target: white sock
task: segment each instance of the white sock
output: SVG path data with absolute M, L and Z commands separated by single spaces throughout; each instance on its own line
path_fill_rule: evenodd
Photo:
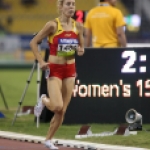
M 46 144 L 51 143 L 52 143 L 51 140 L 46 140 L 45 142 Z
M 51 140 L 46 140 L 45 142 L 45 146 L 49 148 L 54 150 L 58 150 L 58 147 L 57 147 L 53 144 Z
M 46 94 L 42 94 L 41 97 L 42 98 L 46 97 Z

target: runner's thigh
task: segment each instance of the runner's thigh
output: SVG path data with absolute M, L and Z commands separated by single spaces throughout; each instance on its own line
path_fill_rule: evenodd
M 63 104 L 63 108 L 65 111 L 71 99 L 72 93 L 74 87 L 75 81 L 75 77 L 69 77 L 71 78 L 67 78 L 63 80 L 62 85 L 62 94 L 64 105 Z
M 48 94 L 49 94 L 50 99 L 50 103 L 57 104 L 62 104 L 63 106 L 62 102 L 63 104 L 62 95 L 62 91 L 61 93 L 62 85 L 62 80 L 56 77 L 50 77 L 47 81 Z

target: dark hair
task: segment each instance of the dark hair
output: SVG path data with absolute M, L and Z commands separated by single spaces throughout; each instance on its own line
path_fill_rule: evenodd
M 105 2 L 105 0 L 98 0 L 101 2 Z

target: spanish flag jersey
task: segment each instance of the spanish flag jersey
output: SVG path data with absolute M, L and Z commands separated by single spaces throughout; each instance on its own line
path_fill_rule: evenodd
M 72 19 L 73 23 L 73 27 L 71 31 L 67 31 L 63 30 L 62 26 L 61 25 L 60 21 L 57 17 L 56 19 L 57 23 L 57 31 L 52 35 L 48 37 L 48 41 L 50 49 L 50 55 L 61 56 L 69 56 L 74 55 L 76 50 L 79 43 L 78 38 L 78 32 L 76 27 L 76 23 L 75 20 Z
M 117 36 L 116 28 L 121 26 L 125 26 L 125 23 L 124 18 L 120 10 L 110 5 L 106 2 L 102 3 L 100 3 L 100 5 L 90 10 L 90 11 L 87 15 L 86 20 L 84 26 L 89 29 L 91 29 L 92 33 L 92 39 L 93 47 L 119 47 L 119 42 Z

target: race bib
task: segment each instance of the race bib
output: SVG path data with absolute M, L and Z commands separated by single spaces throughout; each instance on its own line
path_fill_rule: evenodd
M 58 43 L 57 54 L 59 56 L 69 56 L 74 55 L 79 43 L 77 39 L 66 39 L 62 38 L 64 39 L 58 39 Z

